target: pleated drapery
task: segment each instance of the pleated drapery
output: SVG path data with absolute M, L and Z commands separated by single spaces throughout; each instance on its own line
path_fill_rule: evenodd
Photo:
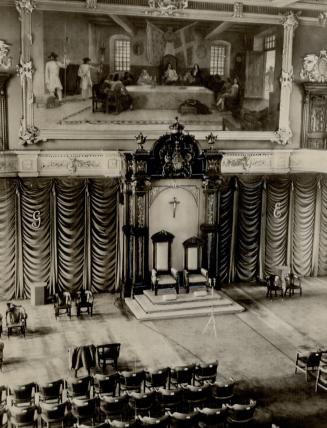
M 292 248 L 292 266 L 295 273 L 302 276 L 310 276 L 312 271 L 312 263 L 313 241 L 314 233 L 315 211 L 316 195 L 317 177 L 312 175 L 294 176 L 294 202 L 293 225 Z
M 16 235 L 16 181 L 9 179 L 0 179 L 0 273 L 0 300 L 8 300 L 12 298 L 16 295 L 16 272 L 17 258 Z
M 288 231 L 289 196 L 289 191 L 290 181 L 288 176 L 279 177 L 270 177 L 267 181 L 267 198 L 266 221 L 265 272 L 266 275 L 274 273 L 276 266 L 287 265 L 287 253 Z
M 239 190 L 237 228 L 237 237 L 235 263 L 236 273 L 236 279 L 243 281 L 250 281 L 255 280 L 258 270 L 261 215 L 262 178 L 246 177 L 238 180 Z
M 227 282 L 228 278 L 229 271 L 230 257 L 230 253 L 232 233 L 233 213 L 233 189 L 230 187 L 221 192 L 220 199 L 220 210 L 219 233 L 219 242 L 218 249 L 219 247 L 218 259 L 219 269 L 220 283 Z
M 118 206 L 117 199 L 118 179 L 98 179 L 94 180 L 76 179 L 58 179 L 38 178 L 18 179 L 0 179 L 0 299 L 7 300 L 13 298 L 29 298 L 31 284 L 37 282 L 47 282 L 49 295 L 58 290 L 67 290 L 73 292 L 83 287 L 99 291 L 109 291 L 114 289 L 118 252 L 117 214 Z M 40 221 L 35 220 L 40 215 Z
M 78 179 L 71 179 L 67 178 L 56 181 L 57 213 L 56 221 L 57 237 L 58 285 L 59 291 L 76 291 L 83 287 L 84 251 L 84 247 L 85 241 L 84 237 L 85 225 L 85 181 Z
M 327 275 L 327 176 L 323 176 L 321 180 L 321 200 L 320 235 L 319 246 L 318 267 L 318 275 Z
M 114 289 L 118 265 L 117 261 L 118 253 L 116 250 L 117 243 L 115 238 L 119 239 L 116 232 L 117 222 L 118 218 L 117 213 L 117 202 L 116 197 L 118 189 L 118 180 L 114 185 L 110 185 L 111 179 L 105 180 L 92 180 L 89 187 L 90 193 L 90 215 L 91 219 L 90 236 L 91 250 L 91 264 L 90 281 L 93 290 L 100 292 Z M 116 253 L 116 258 L 111 257 Z
M 30 297 L 30 284 L 34 282 L 49 282 L 50 266 L 51 237 L 50 230 L 50 192 L 52 184 L 51 179 L 44 179 L 42 178 L 37 180 L 33 179 L 25 179 L 20 181 L 21 218 L 22 238 L 23 273 L 24 297 Z M 33 213 L 37 212 L 41 215 L 39 224 L 37 218 L 33 220 Z

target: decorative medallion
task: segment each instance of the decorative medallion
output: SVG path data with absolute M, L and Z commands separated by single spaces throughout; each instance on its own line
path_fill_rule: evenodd
M 19 132 L 19 139 L 21 143 L 21 144 L 25 145 L 25 144 L 29 145 L 38 143 L 39 142 L 43 141 L 43 140 L 40 136 L 40 129 L 35 126 L 29 126 L 26 128 L 21 124 Z
M 281 145 L 287 145 L 292 137 L 293 135 L 293 134 L 290 128 L 281 129 L 281 128 L 277 130 L 279 131 L 274 132 L 274 137 L 271 141 Z
M 145 10 L 145 14 L 155 14 L 165 16 L 171 16 L 176 15 L 188 7 L 188 0 L 148 0 L 149 10 Z

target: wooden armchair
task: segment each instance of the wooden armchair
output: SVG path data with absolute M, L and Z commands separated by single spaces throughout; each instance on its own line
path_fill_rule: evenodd
M 158 288 L 175 288 L 177 295 L 179 292 L 179 278 L 177 270 L 171 267 L 171 248 L 174 235 L 164 230 L 156 233 L 151 238 L 153 245 L 153 267 L 151 276 L 151 280 L 152 288 L 157 296 L 158 292 Z
M 209 286 L 209 281 L 208 270 L 201 267 L 201 251 L 204 244 L 203 240 L 197 237 L 191 237 L 183 242 L 184 250 L 184 286 L 186 290 L 186 293 L 189 293 L 190 286 L 205 286 L 207 289 Z
M 93 308 L 94 298 L 92 292 L 89 290 L 81 290 L 77 293 L 76 302 L 77 315 L 78 317 L 82 314 L 80 313 L 85 313 L 89 314 L 93 317 Z
M 279 292 L 282 298 L 284 294 L 283 286 L 282 288 L 282 282 L 280 277 L 281 276 L 272 274 L 266 277 L 266 282 L 267 288 L 266 297 L 271 297 L 272 299 L 273 293 L 276 297 Z
M 71 319 L 71 313 L 72 301 L 71 296 L 69 292 L 65 292 L 61 293 L 56 293 L 54 297 L 54 306 L 56 320 L 60 315 L 64 315 L 67 314 Z
M 8 337 L 12 334 L 14 330 L 18 330 L 25 338 L 27 323 L 27 314 L 23 306 L 19 305 L 16 305 L 12 303 L 7 303 L 6 320 L 7 333 Z
M 302 289 L 301 278 L 297 275 L 291 272 L 285 278 L 285 280 L 286 286 L 284 295 L 286 296 L 288 291 L 289 295 L 289 296 L 293 296 L 296 290 L 297 291 L 298 291 L 301 297 L 302 295 Z

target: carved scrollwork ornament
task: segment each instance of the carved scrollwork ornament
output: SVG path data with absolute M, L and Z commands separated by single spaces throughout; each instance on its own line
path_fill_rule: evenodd
M 29 145 L 39 143 L 39 142 L 44 141 L 40 136 L 40 129 L 35 126 L 31 126 L 25 127 L 21 124 L 19 132 L 19 140 L 21 144 L 25 145 Z
M 293 67 L 288 71 L 284 71 L 283 69 L 282 74 L 280 80 L 282 86 L 284 87 L 288 87 L 291 89 L 292 89 L 293 79 Z
M 17 10 L 20 15 L 24 12 L 32 13 L 33 11 L 36 7 L 36 0 L 15 0 L 15 5 Z
M 281 145 L 287 145 L 291 139 L 293 135 L 293 134 L 290 128 L 285 128 L 281 129 L 281 128 L 277 130 L 279 131 L 274 132 L 274 136 L 272 140 L 271 141 Z
M 243 18 L 243 3 L 238 1 L 239 2 L 235 2 L 233 8 L 233 17 L 236 18 Z
M 25 79 L 27 79 L 32 80 L 33 76 L 33 66 L 32 61 L 29 61 L 25 62 L 20 62 L 16 67 L 16 71 L 18 76 L 20 77 L 21 85 L 23 85 Z

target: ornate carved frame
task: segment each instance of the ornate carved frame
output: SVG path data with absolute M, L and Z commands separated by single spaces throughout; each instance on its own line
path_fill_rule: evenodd
M 33 59 L 31 54 L 33 41 L 32 32 L 32 17 L 33 11 L 37 6 L 41 10 L 49 10 L 45 2 L 38 0 L 14 0 L 21 24 L 21 56 L 17 71 L 20 76 L 23 96 L 22 117 L 19 134 L 19 138 L 22 144 L 33 144 L 43 141 L 55 139 L 108 139 L 117 140 L 122 139 L 126 140 L 133 139 L 135 134 L 135 130 L 110 131 L 112 130 L 90 131 L 80 130 L 39 129 L 38 124 L 34 122 L 33 85 Z M 259 16 L 261 21 L 271 25 L 282 24 L 284 29 L 282 67 L 280 105 L 279 129 L 275 132 L 265 131 L 216 131 L 217 136 L 220 141 L 236 140 L 249 141 L 270 141 L 284 146 L 292 139 L 292 133 L 289 122 L 290 102 L 293 80 L 292 54 L 293 50 L 293 40 L 294 32 L 298 25 L 298 19 L 294 11 L 289 11 L 285 15 L 253 16 L 238 15 L 232 12 L 218 12 L 217 20 L 235 21 L 240 20 L 247 22 L 258 22 Z M 101 3 L 94 1 L 87 0 L 86 3 L 82 1 L 76 2 L 74 8 L 65 6 L 65 2 L 53 2 L 52 10 L 71 11 L 96 14 L 107 13 L 112 10 L 119 8 L 120 14 L 133 15 L 139 15 L 141 11 L 136 8 L 131 12 L 127 7 Z M 203 141 L 208 131 L 204 129 L 194 133 L 198 141 Z M 147 133 L 149 139 L 156 138 L 158 131 L 149 129 Z M 197 15 L 188 10 L 184 17 L 191 19 Z M 215 19 L 216 13 L 210 10 L 210 18 Z

